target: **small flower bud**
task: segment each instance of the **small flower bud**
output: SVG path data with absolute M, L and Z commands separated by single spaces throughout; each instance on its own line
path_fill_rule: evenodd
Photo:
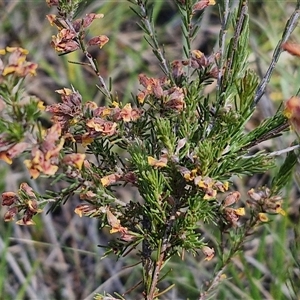
M 248 191 L 248 194 L 252 200 L 256 201 L 260 201 L 262 199 L 262 195 L 259 195 L 261 194 L 255 192 L 254 189 L 252 189 Z
M 241 194 L 237 191 L 230 193 L 224 200 L 223 202 L 223 206 L 226 207 L 233 205 L 233 204 L 238 202 L 241 196 Z
M 207 246 L 203 246 L 201 249 L 203 253 L 206 257 L 205 260 L 210 261 L 214 256 L 215 251 L 214 249 Z
M 195 11 L 193 12 L 205 9 L 207 6 L 214 5 L 216 4 L 215 0 L 201 0 L 197 2 L 196 3 L 193 7 L 193 11 Z
M 11 207 L 5 214 L 4 217 L 4 221 L 7 222 L 12 221 L 18 212 L 18 208 L 14 206 L 15 207 Z

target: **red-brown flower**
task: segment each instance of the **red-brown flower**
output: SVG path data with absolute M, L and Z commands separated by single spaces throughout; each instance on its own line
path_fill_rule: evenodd
M 0 60 L 1 61 L 0 66 L 1 64 L 3 65 L 1 74 L 0 75 L 5 76 L 12 74 L 19 77 L 24 77 L 30 74 L 31 75 L 36 75 L 37 64 L 30 62 L 29 63 L 26 59 L 26 55 L 28 54 L 28 50 L 18 47 L 8 47 L 7 46 L 6 51 L 10 53 L 8 60 L 8 65 L 7 63 L 6 67 L 2 60 Z
M 31 154 L 32 158 L 24 161 L 24 165 L 25 164 L 29 170 L 30 174 L 34 179 L 38 177 L 41 173 L 47 175 L 54 175 L 58 169 L 58 164 L 59 162 L 58 157 L 64 143 L 64 139 L 60 137 L 61 135 L 61 129 L 60 124 L 54 124 L 51 128 L 47 130 L 47 133 L 41 145 L 37 145 L 32 149 Z
M 17 203 L 19 199 L 18 195 L 16 193 L 12 192 L 5 192 L 3 193 L 2 194 L 2 206 L 10 206 Z
M 106 136 L 110 136 L 115 134 L 116 132 L 117 124 L 113 122 L 104 120 L 104 119 L 97 117 L 96 117 L 87 121 L 86 124 L 87 127 L 90 132 L 91 136 L 97 136 L 97 133 L 101 133 L 101 135 Z

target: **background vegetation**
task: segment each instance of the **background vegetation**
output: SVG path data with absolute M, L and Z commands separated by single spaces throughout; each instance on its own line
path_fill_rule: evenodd
M 123 293 L 137 283 L 141 267 L 125 268 L 135 262 L 135 253 L 118 261 L 112 256 L 101 260 L 105 250 L 97 245 L 104 245 L 110 239 L 109 235 L 99 231 L 97 221 L 89 218 L 80 218 L 72 212 L 80 200 L 75 198 L 51 214 L 43 214 L 35 219 L 37 226 L 28 228 L 0 221 L 0 299 L 92 299 L 95 292 Z M 217 299 L 300 299 L 299 251 L 300 241 L 299 210 L 300 204 L 297 171 L 282 195 L 287 216 L 277 218 L 257 232 L 244 246 L 244 250 L 234 260 L 227 272 L 227 277 L 218 288 Z M 36 95 L 48 104 L 58 102 L 58 97 L 53 91 L 73 83 L 85 99 L 90 99 L 103 105 L 103 97 L 96 87 L 97 80 L 89 70 L 66 62 L 80 60 L 80 53 L 74 52 L 67 56 L 58 57 L 49 45 L 53 31 L 44 15 L 51 13 L 44 1 L 2 1 L 0 3 L 0 48 L 17 45 L 29 50 L 31 60 L 39 64 L 38 75 L 27 80 L 26 84 L 28 93 Z M 113 78 L 115 91 L 125 103 L 130 100 L 132 91 L 138 91 L 138 74 L 143 73 L 154 76 L 161 74 L 155 57 L 142 37 L 143 33 L 135 23 L 139 20 L 130 9 L 127 1 L 99 1 L 88 0 L 82 7 L 82 16 L 89 12 L 102 13 L 106 16 L 99 22 L 93 23 L 89 31 L 91 36 L 105 33 L 111 39 L 101 52 L 95 52 L 102 74 Z M 295 2 L 273 1 L 249 1 L 251 65 L 262 77 L 269 66 L 272 54 L 282 34 L 285 25 L 295 6 Z M 297 93 L 300 87 L 300 59 L 283 53 L 268 86 L 267 91 L 260 103 L 257 112 L 248 125 L 248 130 L 255 128 L 262 120 L 274 114 L 283 101 Z M 204 263 L 196 256 L 186 255 L 183 261 L 179 258 L 171 263 L 172 270 L 166 280 L 165 285 L 176 283 L 175 287 L 160 299 L 198 299 L 200 288 L 206 280 L 210 279 L 214 269 L 214 261 Z M 155 3 L 153 16 L 159 35 L 170 60 L 181 56 L 182 37 L 177 11 L 172 1 L 151 1 Z M 42 181 L 38 184 L 32 181 L 21 163 L 15 162 L 11 167 L 0 161 L 0 191 L 16 191 L 24 178 L 35 189 L 41 192 L 47 188 L 49 183 Z M 206 10 L 196 42 L 203 53 L 209 54 L 216 45 L 220 28 L 218 7 L 214 6 Z M 273 174 L 266 173 L 249 178 L 235 179 L 236 188 L 244 197 L 249 189 L 269 183 Z M 271 151 L 286 147 L 296 138 L 293 132 L 287 132 L 278 139 L 259 146 Z M 291 36 L 299 43 L 299 27 Z M 64 186 L 58 181 L 51 189 L 61 190 Z M 208 230 L 202 234 L 213 239 L 215 233 Z M 130 192 L 126 192 L 122 197 L 131 197 Z M 140 299 L 138 288 L 137 295 L 130 299 Z M 206 89 L 214 89 L 213 84 Z

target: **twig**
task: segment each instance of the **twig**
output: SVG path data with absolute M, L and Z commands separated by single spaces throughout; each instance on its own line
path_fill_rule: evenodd
M 167 252 L 169 245 L 169 236 L 176 217 L 176 211 L 177 209 L 175 204 L 174 206 L 171 215 L 166 225 L 166 228 L 163 239 L 160 253 L 158 261 L 156 263 L 153 273 L 150 290 L 148 295 L 147 295 L 145 299 L 147 300 L 151 300 L 155 299 L 157 295 L 155 293 L 157 288 L 157 284 L 159 279 L 160 272 L 166 257 L 167 257 Z
M 161 63 L 162 70 L 168 77 L 171 73 L 168 63 L 164 56 L 162 51 L 156 38 L 156 34 L 151 24 L 147 15 L 147 11 L 144 2 L 140 0 L 136 0 L 137 5 L 139 6 L 142 13 L 141 15 L 143 22 L 145 25 L 147 29 L 147 33 L 151 39 L 153 43 L 153 51 L 157 56 L 159 59 Z
M 294 30 L 297 24 L 297 22 L 300 16 L 300 1 L 298 0 L 297 3 L 295 10 L 286 24 L 282 37 L 274 51 L 272 59 L 269 67 L 265 75 L 259 85 L 256 91 L 256 93 L 253 102 L 253 107 L 257 105 L 264 93 L 266 89 L 268 83 L 270 79 L 275 67 L 278 60 L 282 51 L 282 44 L 286 42 L 289 38 L 291 34 Z
M 257 145 L 262 142 L 270 139 L 275 137 L 277 135 L 284 131 L 284 130 L 290 126 L 289 123 L 285 123 L 275 128 L 271 131 L 266 133 L 260 137 L 250 143 L 242 148 L 241 147 L 241 151 L 247 150 L 248 149 L 256 145 Z
M 235 30 L 233 38 L 234 42 L 233 47 L 230 58 L 228 61 L 228 66 L 227 64 L 226 69 L 231 72 L 234 55 L 237 50 L 239 38 L 241 34 L 242 29 L 245 17 L 245 16 L 247 13 L 248 6 L 246 1 L 242 4 L 241 13 L 239 17 L 238 15 L 237 22 L 237 23 L 235 27 Z
M 226 41 L 226 37 L 227 29 L 226 29 L 230 13 L 229 4 L 229 0 L 225 0 L 224 3 L 225 8 L 223 13 L 224 15 L 221 26 L 221 36 L 219 45 L 220 49 L 221 61 L 220 59 L 221 64 L 219 67 L 218 71 L 217 88 L 220 89 L 222 85 L 223 71 L 224 62 L 223 57 L 225 53 Z
M 283 154 L 286 153 L 290 152 L 300 147 L 300 145 L 294 145 L 296 146 L 292 146 L 281 150 L 275 151 L 269 154 L 269 156 L 278 156 Z
M 95 73 L 99 80 L 100 84 L 100 88 L 104 89 L 103 90 L 103 93 L 106 97 L 111 98 L 111 95 L 109 90 L 104 80 L 99 71 L 94 59 L 91 54 L 87 51 L 80 38 L 78 34 L 77 35 L 77 42 L 80 47 L 80 48 L 88 60 L 89 62 L 89 64 Z M 73 26 L 72 22 L 69 21 L 71 20 L 65 19 L 65 21 L 68 27 L 74 32 L 76 32 Z
M 206 291 L 200 294 L 199 300 L 205 300 L 208 293 L 215 288 L 216 285 L 220 282 L 222 274 L 224 273 L 226 267 L 224 264 L 223 268 L 220 269 L 222 270 L 219 270 L 212 281 L 210 282 L 208 287 Z

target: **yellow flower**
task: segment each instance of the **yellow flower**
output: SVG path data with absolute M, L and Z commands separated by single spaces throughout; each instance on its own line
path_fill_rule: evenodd
M 82 136 L 82 146 L 85 147 L 91 144 L 94 140 L 95 139 L 88 136 Z
M 261 222 L 268 222 L 269 219 L 268 218 L 266 214 L 264 213 L 260 213 L 259 212 L 258 217 Z
M 154 167 L 155 168 L 159 168 L 166 167 L 167 165 L 167 158 L 163 157 L 162 158 L 158 160 L 150 156 L 148 158 L 148 163 L 149 165 Z
M 276 212 L 282 215 L 282 216 L 286 216 L 286 212 L 280 207 L 279 206 L 276 210 Z
M 118 181 L 121 177 L 121 175 L 117 174 L 109 174 L 111 175 L 104 176 L 104 177 L 100 179 L 101 183 L 104 187 L 108 186 Z
M 6 51 L 9 52 L 13 52 L 18 51 L 23 54 L 26 55 L 30 52 L 26 49 L 19 47 L 6 47 Z
M 206 257 L 205 260 L 210 261 L 214 256 L 215 251 L 214 248 L 211 248 L 207 246 L 203 246 L 201 249 L 203 253 Z
M 37 105 L 38 109 L 41 109 L 39 110 L 43 111 L 45 110 L 45 106 L 43 101 L 39 100 Z
M 237 208 L 239 209 L 235 209 L 235 213 L 239 216 L 244 216 L 245 214 L 245 209 L 243 208 Z
M 195 58 L 199 59 L 205 55 L 199 50 L 192 50 L 192 54 L 196 57 Z
M 106 212 L 107 216 L 107 220 L 110 226 L 112 227 L 110 231 L 111 235 L 112 233 L 116 233 L 118 232 L 122 234 L 127 233 L 128 229 L 125 227 L 121 226 L 120 222 L 121 221 L 117 219 L 117 217 L 113 215 L 109 209 L 108 208 Z
M 63 162 L 68 165 L 73 166 L 81 171 L 83 163 L 85 158 L 85 154 L 77 153 L 70 153 L 72 154 L 68 154 L 63 158 Z
M 12 160 L 9 156 L 8 158 L 8 153 L 4 151 L 2 152 L 0 152 L 0 159 L 4 161 L 9 164 L 12 164 Z

